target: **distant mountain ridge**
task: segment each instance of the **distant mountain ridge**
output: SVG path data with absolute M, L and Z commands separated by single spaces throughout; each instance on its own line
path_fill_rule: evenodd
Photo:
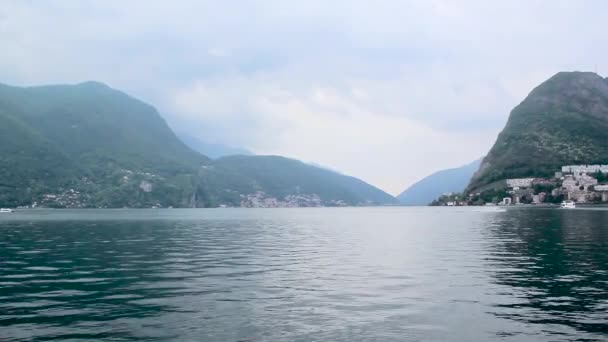
M 211 143 L 203 141 L 199 138 L 198 138 L 186 133 L 179 133 L 178 136 L 185 144 L 193 150 L 198 152 L 210 158 L 215 159 L 222 157 L 234 155 L 253 155 L 253 153 L 247 149 L 235 147 L 217 143 Z
M 426 177 L 412 185 L 396 197 L 402 205 L 427 205 L 443 194 L 450 192 L 461 192 L 465 189 L 474 173 L 477 171 L 481 163 L 481 159 L 475 161 L 460 167 L 438 171 Z
M 327 171 L 296 161 L 278 157 L 245 156 L 212 160 L 186 146 L 173 132 L 153 107 L 124 93 L 97 82 L 87 82 L 75 85 L 60 85 L 33 87 L 16 87 L 0 84 L 0 207 L 8 207 L 37 205 L 51 207 L 203 207 L 226 206 L 339 205 L 392 204 L 396 201 L 393 197 L 362 181 Z
M 560 72 L 535 88 L 510 114 L 508 122 L 472 179 L 467 189 L 468 192 L 475 192 L 488 188 L 499 188 L 504 186 L 504 180 L 510 178 L 533 177 L 545 177 L 550 176 L 564 165 L 575 164 L 608 164 L 608 80 L 594 73 L 588 72 Z
M 201 171 L 204 173 L 203 179 L 214 186 L 205 186 L 213 192 L 208 197 L 220 199 L 222 195 L 226 203 L 227 194 L 232 194 L 228 203 L 235 205 L 242 199 L 236 194 L 254 194 L 259 191 L 263 192 L 269 197 L 280 199 L 290 195 L 308 195 L 317 194 L 327 205 L 352 204 L 374 205 L 383 204 L 396 204 L 397 200 L 387 193 L 356 178 L 340 174 L 333 171 L 321 168 L 296 160 L 278 156 L 252 156 L 237 155 L 219 158 L 210 166 Z

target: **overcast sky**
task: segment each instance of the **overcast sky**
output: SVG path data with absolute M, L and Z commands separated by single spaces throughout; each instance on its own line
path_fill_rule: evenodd
M 608 74 L 608 36 L 606 29 L 608 1 L 421 1 L 234 0 L 212 1 L 49 1 L 3 0 L 0 9 L 0 82 L 16 85 L 30 85 L 98 80 L 155 105 L 172 127 L 209 141 L 247 148 L 259 154 L 277 154 L 315 162 L 365 180 L 393 194 L 434 171 L 464 164 L 486 154 L 505 123 L 511 108 L 519 103 L 534 86 L 561 70 L 597 71 Z

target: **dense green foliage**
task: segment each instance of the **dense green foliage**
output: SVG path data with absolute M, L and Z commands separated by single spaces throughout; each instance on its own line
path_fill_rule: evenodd
M 606 183 L 604 182 L 608 181 L 608 176 L 600 171 L 599 171 L 593 175 L 598 181 L 598 183 Z
M 448 205 L 449 202 L 459 202 L 459 204 L 466 203 L 467 203 L 467 199 L 463 193 L 450 193 L 448 194 L 443 194 L 439 196 L 435 199 L 428 203 L 429 206 L 444 206 Z
M 213 161 L 188 147 L 178 139 L 154 108 L 123 93 L 99 83 L 88 82 L 83 84 L 23 88 L 0 85 L 0 206 L 7 207 L 37 204 L 42 206 L 63 207 L 160 207 L 216 206 L 221 204 L 238 205 L 242 196 L 259 190 L 276 197 L 295 193 L 316 192 L 324 200 L 342 199 L 349 204 L 374 203 L 392 203 L 394 198 L 364 182 L 283 158 L 269 157 L 252 157 Z
M 3 123 L 0 129 L 0 204 L 6 206 L 30 205 L 34 202 L 44 204 L 45 198 L 55 196 L 64 199 L 51 201 L 53 206 L 98 206 L 102 207 L 141 206 L 180 206 L 188 203 L 181 198 L 184 192 L 193 192 L 195 182 L 194 175 L 199 165 L 207 161 L 205 157 L 187 148 L 175 136 L 153 107 L 99 83 L 88 82 L 73 86 L 53 86 L 22 88 L 0 85 L 0 119 Z M 144 179 L 154 184 L 154 191 L 144 192 L 138 187 Z M 72 189 L 78 192 L 78 196 L 67 194 Z
M 224 203 L 236 205 L 240 202 L 239 194 L 248 194 L 263 191 L 270 197 L 281 198 L 293 194 L 318 194 L 325 202 L 341 200 L 349 204 L 387 204 L 396 202 L 395 198 L 376 188 L 358 179 L 320 168 L 291 159 L 275 156 L 230 156 L 216 159 L 213 165 L 202 169 L 202 179 L 205 183 L 202 189 L 208 190 L 205 194 L 211 201 L 211 205 L 218 203 Z
M 502 179 L 525 177 L 547 177 L 560 170 L 562 165 L 575 164 L 592 164 L 608 162 L 608 96 L 608 81 L 593 73 L 571 72 L 562 72 L 551 78 L 533 90 L 525 100 L 512 111 L 506 126 L 499 135 L 496 142 L 482 163 L 480 169 L 473 178 L 467 191 L 474 191 Z
M 496 204 L 502 201 L 506 197 L 510 197 L 510 196 L 505 189 L 489 189 L 481 192 L 477 194 L 472 195 L 468 200 L 471 205 L 482 205 L 487 203 L 491 203 Z

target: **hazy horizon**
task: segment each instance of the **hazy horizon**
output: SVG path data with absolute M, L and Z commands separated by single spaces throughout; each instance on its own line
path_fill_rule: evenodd
M 355 1 L 289 3 L 278 1 L 242 1 L 236 2 L 184 1 L 174 4 L 147 1 L 115 2 L 90 1 L 30 2 L 8 0 L 0 10 L 0 36 L 5 45 L 0 58 L 0 83 L 22 86 L 100 81 L 156 106 L 172 128 L 204 140 L 250 150 L 255 153 L 280 155 L 318 164 L 361 179 L 395 195 L 418 180 L 438 170 L 461 166 L 483 156 L 491 147 L 512 110 L 534 87 L 559 71 L 595 71 L 602 75 L 608 64 L 604 62 L 608 46 L 603 23 L 608 3 L 600 1 L 574 2 L 562 1 L 456 2 L 444 1 L 382 1 L 374 3 Z

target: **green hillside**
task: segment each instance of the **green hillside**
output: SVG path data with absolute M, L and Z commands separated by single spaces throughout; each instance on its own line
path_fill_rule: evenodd
M 0 170 L 0 207 L 28 206 L 36 203 L 40 206 L 63 207 L 174 207 L 240 205 L 240 199 L 252 193 L 262 192 L 268 197 L 282 198 L 294 194 L 317 194 L 325 204 L 338 199 L 350 205 L 370 203 L 392 203 L 395 198 L 359 180 L 310 166 L 296 161 L 274 157 L 223 158 L 213 161 L 188 147 L 180 141 L 153 107 L 100 83 L 88 82 L 76 85 L 62 85 L 20 88 L 0 84 Z
M 469 185 L 468 191 L 474 191 L 491 185 L 498 181 L 510 178 L 537 176 L 542 177 L 549 176 L 560 169 L 562 165 L 608 163 L 608 81 L 595 73 L 585 72 L 560 72 L 533 90 L 524 101 L 512 110 L 508 122 Z
M 102 158 L 110 162 L 120 163 L 124 167 L 144 167 L 152 170 L 165 169 L 169 172 L 174 172 L 175 168 L 190 168 L 207 159 L 189 149 L 177 138 L 154 108 L 121 92 L 95 82 L 87 82 L 73 86 L 51 86 L 20 88 L 0 85 L 0 105 L 6 112 L 18 117 L 41 135 L 54 142 L 72 157 L 80 161 Z
M 236 205 L 242 200 L 239 194 L 250 194 L 262 190 L 268 197 L 281 198 L 295 194 L 318 194 L 326 205 L 332 202 L 342 201 L 351 205 L 374 204 L 396 204 L 396 199 L 388 194 L 358 179 L 317 167 L 295 160 L 277 156 L 240 156 L 224 157 L 215 160 L 211 166 L 203 169 L 201 178 L 204 182 L 203 191 L 207 191 L 205 197 L 212 199 L 212 204 L 221 203 Z
M 4 122 L 0 144 L 0 160 L 2 172 L 0 176 L 0 204 L 7 206 L 28 205 L 32 202 L 44 203 L 46 197 L 53 206 L 98 206 L 105 207 L 169 205 L 179 206 L 188 204 L 183 195 L 193 191 L 196 180 L 193 176 L 199 166 L 208 159 L 189 149 L 176 137 L 153 107 L 99 83 L 88 82 L 80 84 L 22 88 L 0 85 L 0 119 Z M 140 189 L 143 181 L 154 185 L 155 191 L 146 192 Z

